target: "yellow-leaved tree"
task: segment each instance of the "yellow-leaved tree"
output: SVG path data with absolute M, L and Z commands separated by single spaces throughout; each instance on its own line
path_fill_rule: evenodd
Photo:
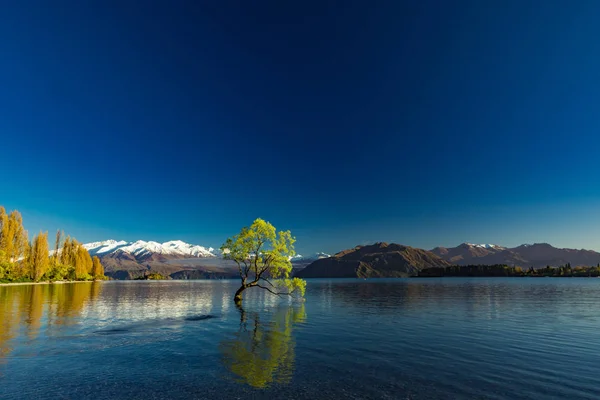
M 47 232 L 45 233 L 40 232 L 34 239 L 31 251 L 31 264 L 32 278 L 34 281 L 38 281 L 45 275 L 48 270 L 50 264 L 48 243 L 47 238 Z
M 86 279 L 91 272 L 92 268 L 92 261 L 91 257 L 86 249 L 78 242 L 74 241 L 74 261 L 75 275 L 78 280 Z
M 104 269 L 101 263 L 99 258 L 97 256 L 93 256 L 92 260 L 93 264 L 92 269 L 92 275 L 94 279 L 100 279 L 104 278 Z
M 17 210 L 13 211 L 9 214 L 6 214 L 4 207 L 0 207 L 0 252 L 1 250 L 6 260 L 12 263 L 20 260 L 26 251 L 27 241 L 27 233 L 24 228 L 21 214 Z
M 251 226 L 242 228 L 239 234 L 230 238 L 220 247 L 224 258 L 233 261 L 237 264 L 241 280 L 241 287 L 235 292 L 234 301 L 240 305 L 242 301 L 242 293 L 248 288 L 257 287 L 277 295 L 297 295 L 304 296 L 307 281 L 297 278 L 290 278 L 292 270 L 291 258 L 295 255 L 294 246 L 295 240 L 290 231 L 281 231 L 277 232 L 275 227 L 270 223 L 259 218 L 254 221 Z

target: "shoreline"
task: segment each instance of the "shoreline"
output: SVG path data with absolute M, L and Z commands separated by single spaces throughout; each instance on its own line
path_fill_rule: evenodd
M 58 281 L 50 282 L 52 281 L 34 282 L 16 282 L 4 283 L 0 283 L 0 286 L 10 286 L 31 285 L 41 285 L 60 284 L 81 283 L 87 283 L 102 282 L 102 280 L 94 280 L 92 281 Z

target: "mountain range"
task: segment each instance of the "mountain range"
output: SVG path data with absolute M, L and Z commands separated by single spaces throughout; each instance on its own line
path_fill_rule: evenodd
M 491 244 L 464 243 L 454 247 L 437 247 L 429 251 L 399 244 L 382 243 L 365 246 L 358 246 L 338 253 L 332 256 L 324 253 L 316 253 L 309 256 L 296 255 L 291 260 L 296 275 L 300 277 L 357 277 L 411 276 L 426 268 L 453 265 L 483 265 L 504 264 L 515 266 L 541 268 L 547 265 L 557 266 L 569 263 L 573 266 L 590 266 L 600 263 L 600 253 L 595 251 L 557 248 L 546 243 L 526 244 L 512 248 Z M 132 279 L 150 272 L 157 272 L 175 279 L 226 278 L 237 278 L 237 268 L 234 263 L 222 259 L 219 251 L 213 248 L 189 244 L 179 240 L 162 243 L 140 240 L 133 242 L 109 240 L 83 245 L 91 254 L 100 257 L 107 275 L 117 279 Z
M 483 245 L 465 243 L 451 248 L 437 247 L 431 250 L 432 253 L 449 262 L 456 265 L 468 265 L 477 264 L 482 265 L 505 264 L 511 266 L 541 268 L 547 266 L 559 266 L 569 263 L 573 266 L 592 266 L 600 263 L 600 253 L 595 251 L 580 249 L 556 248 L 547 243 L 525 244 L 512 248 L 489 244 Z
M 340 252 L 329 258 L 317 260 L 310 264 L 304 269 L 298 272 L 296 276 L 305 278 L 350 277 L 366 278 L 377 277 L 394 277 L 417 276 L 422 269 L 446 267 L 452 265 L 484 265 L 505 264 L 509 266 L 514 266 L 540 268 L 547 266 L 560 266 L 569 263 L 574 267 L 579 266 L 593 266 L 600 263 L 600 253 L 588 250 L 566 249 L 556 248 L 546 243 L 527 244 L 512 248 L 489 244 L 479 244 L 465 243 L 451 248 L 437 247 L 429 251 L 396 244 L 378 243 L 367 246 L 360 246 Z
M 162 243 L 151 241 L 148 242 L 141 240 L 134 242 L 108 240 L 106 241 L 84 244 L 84 246 L 93 257 L 93 255 L 102 256 L 118 252 L 122 252 L 130 254 L 134 256 L 143 258 L 155 254 L 174 256 L 191 257 L 216 257 L 215 249 L 196 245 L 192 245 L 179 240 Z
M 382 243 L 357 247 L 340 252 L 331 257 L 317 260 L 310 264 L 305 268 L 297 272 L 296 276 L 303 278 L 345 278 L 356 277 L 360 278 L 393 277 L 404 277 L 417 275 L 419 271 L 426 268 L 450 266 L 450 263 L 429 251 L 397 244 Z
M 83 245 L 92 256 L 98 256 L 105 268 L 106 275 L 117 279 L 132 279 L 143 275 L 149 272 L 156 272 L 178 279 L 223 278 L 237 277 L 237 267 L 231 262 L 222 259 L 219 250 L 209 247 L 194 245 L 178 240 L 161 243 L 153 241 L 146 241 L 140 240 L 133 242 L 110 240 L 88 243 Z M 309 256 L 296 255 L 290 259 L 295 269 L 302 268 L 317 259 L 329 257 L 326 253 L 316 253 Z

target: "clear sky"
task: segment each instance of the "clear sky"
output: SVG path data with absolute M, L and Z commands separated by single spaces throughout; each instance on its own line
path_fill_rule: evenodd
M 259 216 L 297 235 L 299 252 L 334 251 L 373 241 L 391 241 L 419 247 L 452 246 L 465 241 L 516 245 L 526 242 L 548 242 L 557 246 L 600 249 L 600 2 L 596 1 L 312 1 L 291 2 L 211 1 L 33 1 L 4 3 L 0 17 L 0 204 L 22 212 L 29 232 L 62 229 L 84 242 L 108 239 L 181 240 L 214 247 Z

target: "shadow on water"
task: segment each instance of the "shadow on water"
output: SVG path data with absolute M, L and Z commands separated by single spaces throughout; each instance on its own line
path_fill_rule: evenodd
M 237 382 L 249 385 L 256 388 L 265 388 L 272 384 L 285 384 L 289 383 L 293 374 L 295 359 L 295 341 L 292 333 L 295 325 L 306 320 L 305 305 L 277 308 L 274 314 L 266 320 L 258 312 L 247 312 L 239 305 L 240 321 L 239 330 L 229 339 L 222 341 L 219 346 L 222 357 L 222 362 L 226 369 L 234 375 Z
M 96 331 L 93 333 L 100 335 L 111 335 L 124 334 L 128 333 L 132 330 L 128 328 L 111 328 L 113 329 L 109 329 Z
M 212 315 L 199 315 L 195 316 L 189 316 L 184 318 L 185 321 L 199 321 L 206 320 L 210 319 L 217 318 L 216 316 Z
M 112 335 L 125 334 L 147 329 L 153 330 L 162 326 L 173 326 L 182 322 L 192 322 L 203 321 L 218 318 L 218 316 L 212 315 L 208 315 L 193 315 L 181 318 L 173 318 L 155 319 L 130 325 L 111 328 L 94 331 L 93 333 L 99 335 Z

